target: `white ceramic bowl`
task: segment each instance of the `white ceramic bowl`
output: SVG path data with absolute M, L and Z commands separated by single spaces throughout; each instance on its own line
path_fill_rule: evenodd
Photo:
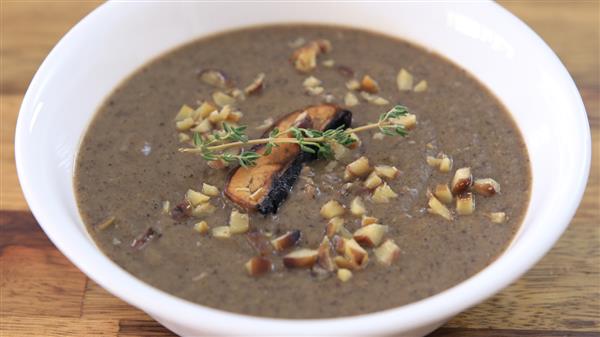
M 486 299 L 518 278 L 548 251 L 568 225 L 580 201 L 588 175 L 590 159 L 590 135 L 585 110 L 575 85 L 561 62 L 542 40 L 524 24 L 499 6 L 490 2 L 466 3 L 252 3 L 209 3 L 127 2 L 105 4 L 86 17 L 67 34 L 50 53 L 36 74 L 23 101 L 17 125 L 15 147 L 18 173 L 25 196 L 34 215 L 52 241 L 74 264 L 111 293 L 146 312 L 170 329 L 182 335 L 215 334 L 246 335 L 366 335 L 394 333 L 404 336 L 421 336 L 437 327 L 454 315 Z M 510 110 L 524 135 L 531 159 L 533 178 L 531 202 L 522 228 L 508 250 L 491 265 L 469 279 L 432 297 L 394 309 L 348 318 L 316 320 L 288 320 L 251 317 L 211 309 L 179 299 L 141 282 L 112 262 L 98 250 L 88 235 L 77 210 L 72 185 L 74 163 L 80 140 L 95 111 L 112 89 L 136 69 L 155 57 L 184 43 L 210 33 L 254 24 L 308 22 L 339 24 L 366 28 L 409 40 L 446 56 L 468 70 L 489 87 Z

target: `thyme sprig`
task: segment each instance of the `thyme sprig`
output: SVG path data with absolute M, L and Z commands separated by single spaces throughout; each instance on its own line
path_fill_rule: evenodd
M 199 153 L 206 161 L 216 161 L 220 160 L 227 163 L 235 162 L 244 167 L 254 166 L 260 157 L 269 155 L 274 147 L 288 143 L 298 144 L 302 151 L 314 154 L 321 158 L 329 159 L 333 157 L 332 145 L 337 144 L 347 147 L 358 141 L 352 134 L 377 129 L 385 135 L 394 135 L 407 136 L 407 131 L 399 118 L 408 114 L 407 108 L 401 105 L 397 105 L 388 111 L 380 115 L 377 122 L 368 124 L 354 128 L 346 128 L 340 127 L 323 131 L 292 126 L 286 130 L 273 129 L 267 138 L 262 138 L 249 140 L 246 134 L 247 126 L 233 126 L 223 122 L 223 130 L 215 131 L 210 135 L 203 137 L 198 133 L 194 133 L 193 140 L 194 148 L 180 148 L 181 152 Z M 265 144 L 265 151 L 261 154 L 246 148 L 261 144 Z M 238 153 L 231 153 L 230 149 L 241 149 Z

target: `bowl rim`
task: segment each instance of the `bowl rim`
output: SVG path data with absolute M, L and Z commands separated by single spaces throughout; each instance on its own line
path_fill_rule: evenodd
M 94 270 L 95 263 L 107 263 L 101 259 L 108 259 L 99 251 L 81 250 L 69 244 L 69 238 L 51 230 L 43 224 L 50 220 L 43 211 L 43 204 L 36 196 L 35 188 L 24 173 L 24 169 L 28 164 L 23 156 L 27 124 L 25 111 L 31 110 L 44 78 L 50 70 L 52 61 L 76 28 L 87 24 L 91 17 L 102 16 L 108 5 L 104 3 L 86 16 L 65 35 L 51 51 L 36 73 L 25 95 L 19 114 L 15 135 L 15 158 L 18 176 L 26 199 L 32 212 L 47 235 L 60 251 L 85 274 L 117 297 L 161 320 L 208 331 L 242 334 L 285 334 L 289 332 L 315 334 L 338 334 L 342 332 L 355 335 L 386 333 L 396 331 L 399 327 L 395 319 L 403 314 L 403 329 L 413 329 L 438 322 L 482 301 L 508 285 L 528 270 L 550 249 L 567 227 L 577 208 L 585 190 L 590 169 L 591 153 L 591 141 L 589 125 L 583 103 L 579 95 L 568 101 L 578 120 L 578 125 L 583 126 L 580 138 L 582 160 L 579 166 L 580 174 L 570 196 L 571 200 L 554 226 L 540 238 L 539 242 L 526 251 L 527 258 L 518 259 L 519 251 L 512 252 L 512 259 L 504 259 L 506 252 L 477 274 L 450 288 L 427 298 L 395 308 L 354 316 L 320 319 L 283 319 L 244 315 L 207 307 L 181 299 L 149 285 L 122 270 L 126 274 L 117 277 L 122 283 L 104 277 Z M 559 73 L 565 88 L 577 92 L 576 86 L 566 69 L 555 54 L 537 34 L 512 14 L 496 3 L 486 2 L 487 6 L 498 12 L 530 38 L 535 45 L 549 57 Z M 513 269 L 511 273 L 501 273 L 509 267 Z M 130 286 L 137 286 L 136 293 L 129 290 Z M 486 282 L 481 282 L 484 271 Z M 248 331 L 248 327 L 252 327 L 255 331 Z M 494 278 L 488 277 L 495 274 Z

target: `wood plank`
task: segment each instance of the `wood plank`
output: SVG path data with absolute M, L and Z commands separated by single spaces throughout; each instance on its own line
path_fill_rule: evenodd
M 31 214 L 1 211 L 0 216 L 0 228 L 2 232 L 0 236 L 0 258 L 1 262 L 0 287 L 2 302 L 0 309 L 0 316 L 16 316 L 23 317 L 44 315 L 56 317 L 77 318 L 81 317 L 81 309 L 83 294 L 85 287 L 86 277 L 74 266 L 51 244 L 37 225 Z
M 14 137 L 17 118 L 22 99 L 22 95 L 19 94 L 15 95 L 0 95 L 0 114 L 1 118 L 0 127 L 0 209 L 5 210 L 27 210 L 28 207 L 24 198 L 18 181 L 14 156 Z
M 153 321 L 152 318 L 145 313 L 133 307 L 109 293 L 97 284 L 91 280 L 88 280 L 86 287 L 82 307 L 82 317 L 86 319 L 106 319 L 135 321 Z
M 507 329 L 477 329 L 455 328 L 441 328 L 426 337 L 518 337 L 595 337 L 599 334 L 593 332 L 556 331 L 540 330 L 529 330 Z
M 27 336 L 32 337 L 36 336 L 45 337 L 84 336 L 116 336 L 118 332 L 118 321 L 104 320 L 84 320 L 77 318 L 72 318 L 58 317 L 54 315 L 45 316 L 37 315 L 32 315 L 28 316 L 3 316 L 0 322 L 0 327 L 1 335 L 7 337 Z M 149 337 L 153 335 L 145 335 Z
M 155 337 L 159 337 L 176 336 L 175 334 L 165 328 L 157 322 L 153 320 L 120 320 L 119 323 L 119 327 L 117 336 L 122 337 L 136 336 L 143 337 L 150 336 Z

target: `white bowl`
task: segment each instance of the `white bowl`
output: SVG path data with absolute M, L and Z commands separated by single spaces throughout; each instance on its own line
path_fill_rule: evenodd
M 466 3 L 211 3 L 126 2 L 104 4 L 77 24 L 55 47 L 37 72 L 23 101 L 17 125 L 15 147 L 19 179 L 32 212 L 54 244 L 83 272 L 114 295 L 143 310 L 170 329 L 182 335 L 215 334 L 246 335 L 365 335 L 397 333 L 403 336 L 421 336 L 433 330 L 454 315 L 482 301 L 508 285 L 530 268 L 548 251 L 568 225 L 581 199 L 589 171 L 591 145 L 587 117 L 577 89 L 565 68 L 545 43 L 523 23 L 496 4 L 489 2 Z M 439 294 L 402 307 L 354 317 L 317 320 L 291 320 L 262 318 L 240 315 L 204 307 L 172 296 L 142 282 L 126 272 L 101 253 L 88 235 L 77 210 L 72 184 L 75 158 L 81 138 L 98 107 L 116 85 L 128 75 L 151 59 L 186 42 L 214 32 L 255 24 L 306 22 L 338 24 L 361 27 L 409 40 L 446 56 L 469 71 L 490 88 L 510 110 L 524 136 L 530 156 L 533 176 L 531 201 L 522 228 L 507 251 L 488 267 L 471 278 Z

